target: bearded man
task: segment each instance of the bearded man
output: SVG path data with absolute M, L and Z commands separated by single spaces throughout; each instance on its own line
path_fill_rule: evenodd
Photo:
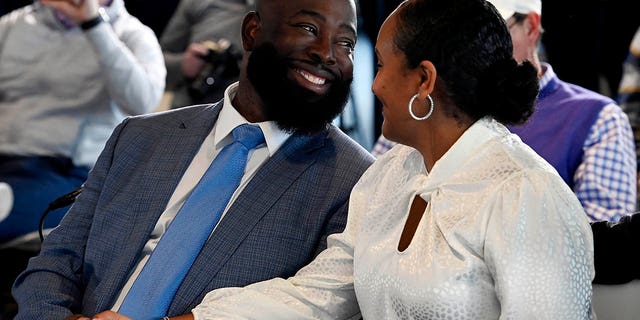
M 15 282 L 13 292 L 19 306 L 18 319 L 60 319 L 82 315 L 90 317 L 104 310 L 115 310 L 136 319 L 148 319 L 187 313 L 211 290 L 222 287 L 242 286 L 269 278 L 291 276 L 326 247 L 326 236 L 344 229 L 350 190 L 374 159 L 367 151 L 330 123 L 344 108 L 353 74 L 353 51 L 356 39 L 356 11 L 354 0 L 257 0 L 256 11 L 249 12 L 243 20 L 242 37 L 244 52 L 239 82 L 228 87 L 222 101 L 213 104 L 192 106 L 152 115 L 129 117 L 115 129 L 76 201 L 61 224 L 46 237 L 41 250 Z M 220 221 L 214 222 L 185 273 L 172 290 L 164 290 L 164 277 L 146 271 L 183 211 L 209 166 L 232 142 L 239 126 L 259 127 L 265 141 L 249 151 L 241 179 L 228 200 L 223 201 Z M 136 315 L 127 310 L 144 309 L 152 303 L 130 300 L 143 275 L 156 282 L 154 290 L 168 300 L 166 306 Z M 174 237 L 186 245 L 174 251 L 175 259 L 166 266 L 182 262 L 181 254 L 197 236 L 189 231 Z M 199 206 L 198 215 L 213 216 L 208 204 Z M 219 190 L 211 188 L 204 194 L 216 197 Z

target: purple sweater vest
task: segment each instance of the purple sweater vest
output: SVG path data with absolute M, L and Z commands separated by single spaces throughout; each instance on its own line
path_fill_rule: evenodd
M 602 109 L 613 101 L 606 97 L 578 86 L 561 81 L 558 77 L 553 77 L 545 87 L 540 90 L 534 113 L 524 125 L 514 126 L 509 126 L 510 130 L 519 136 L 522 140 L 546 160 L 555 168 L 566 183 L 573 189 L 574 185 L 573 177 L 577 168 L 582 161 L 584 144 L 590 132 Z

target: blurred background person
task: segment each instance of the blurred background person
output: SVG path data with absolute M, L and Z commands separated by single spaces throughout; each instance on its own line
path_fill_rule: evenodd
M 636 204 L 636 161 L 633 137 L 628 118 L 614 100 L 595 92 L 564 81 L 558 78 L 550 64 L 540 61 L 538 54 L 543 31 L 541 21 L 541 0 L 491 0 L 507 22 L 514 45 L 514 58 L 519 61 L 530 61 L 537 67 L 540 84 L 540 91 L 534 113 L 525 124 L 509 127 L 511 131 L 519 135 L 521 139 L 555 167 L 558 172 L 577 195 L 591 220 L 596 221 L 604 220 L 615 221 L 635 210 Z
M 227 86 L 238 79 L 241 54 L 240 32 L 242 20 L 246 12 L 253 7 L 253 0 L 181 0 L 175 12 L 164 29 L 160 41 L 164 56 L 167 69 L 167 89 L 171 94 L 171 108 L 181 107 L 194 104 L 215 102 L 221 99 Z
M 104 145 L 113 128 L 126 116 L 151 112 L 158 105 L 164 86 L 165 69 L 157 39 L 150 29 L 128 14 L 121 0 L 84 0 L 76 4 L 67 1 L 43 0 L 4 16 L 0 21 L 0 138 L 0 181 L 6 182 L 12 187 L 15 197 L 13 211 L 0 225 L 0 244 L 36 230 L 39 215 L 53 199 L 80 186 Z M 56 225 L 62 214 L 55 211 L 47 219 L 47 226 Z
M 12 209 L 7 217 L 0 222 L 0 239 L 3 261 L 17 264 L 16 269 L 22 269 L 26 264 L 22 250 L 14 260 L 11 250 L 37 230 L 40 217 L 51 201 L 81 186 L 115 126 L 127 116 L 151 112 L 159 104 L 164 88 L 166 71 L 159 43 L 153 32 L 126 11 L 123 0 L 92 0 L 66 1 L 42 0 L 4 15 L 0 19 L 0 181 L 9 185 L 14 196 Z M 45 228 L 56 226 L 67 209 L 50 212 L 45 222 Z M 13 282 L 11 274 L 3 274 L 3 290 L 6 282 Z M 26 252 L 27 258 L 35 252 Z
M 635 143 L 637 164 L 640 168 L 640 27 L 637 31 L 630 44 L 628 54 L 623 65 L 623 72 L 622 77 L 618 91 L 618 102 L 628 116 L 633 131 Z M 639 209 L 640 201 L 638 201 L 636 210 Z M 638 181 L 638 186 L 640 190 L 640 175 Z

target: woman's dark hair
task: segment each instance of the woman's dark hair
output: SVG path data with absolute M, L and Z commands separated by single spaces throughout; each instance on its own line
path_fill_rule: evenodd
M 532 113 L 538 90 L 537 70 L 529 61 L 519 65 L 512 57 L 513 51 L 511 37 L 503 19 L 494 7 L 484 0 L 411 0 L 402 4 L 398 12 L 397 28 L 394 43 L 404 53 L 409 68 L 415 68 L 424 60 L 430 60 L 436 68 L 438 75 L 445 83 L 448 95 L 462 111 L 475 120 L 488 115 L 505 124 L 514 124 L 523 123 Z

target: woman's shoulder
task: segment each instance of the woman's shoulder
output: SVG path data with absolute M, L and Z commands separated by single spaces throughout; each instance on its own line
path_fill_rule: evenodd
M 358 184 L 361 189 L 381 188 L 384 189 L 390 185 L 394 185 L 400 183 L 409 179 L 417 173 L 423 171 L 424 165 L 417 150 L 401 144 L 398 144 L 375 160 L 362 176 Z
M 505 180 L 512 175 L 521 175 L 525 173 L 545 176 L 552 175 L 558 175 L 555 169 L 545 160 L 530 147 L 523 142 L 519 136 L 510 132 L 505 126 L 501 131 L 482 148 L 475 153 L 468 162 L 471 168 L 475 167 L 475 170 L 486 172 L 491 179 Z

